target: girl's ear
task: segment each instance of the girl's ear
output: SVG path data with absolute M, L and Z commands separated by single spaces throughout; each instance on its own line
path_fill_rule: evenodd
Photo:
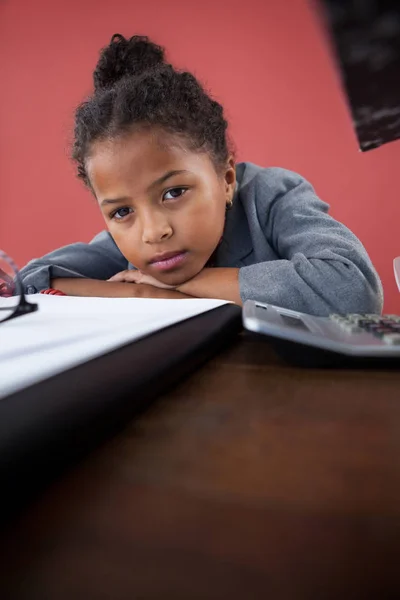
M 224 181 L 226 198 L 226 202 L 227 206 L 232 206 L 233 198 L 236 186 L 236 176 L 235 161 L 233 156 L 230 156 L 227 163 L 226 169 L 224 175 Z

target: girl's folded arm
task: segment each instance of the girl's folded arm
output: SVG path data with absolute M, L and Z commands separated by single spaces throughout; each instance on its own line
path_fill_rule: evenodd
M 119 282 L 112 282 L 82 278 L 61 278 L 53 280 L 52 285 L 69 296 L 102 297 L 117 297 L 169 299 L 186 299 L 191 297 L 175 290 L 159 288 L 151 285 Z
M 318 315 L 326 315 L 333 312 L 381 312 L 383 302 L 383 295 L 381 282 L 362 244 L 350 230 L 327 213 L 329 207 L 317 197 L 311 185 L 303 178 L 292 173 L 286 185 L 285 193 L 278 193 L 265 216 L 265 234 L 280 259 L 242 267 L 239 271 L 240 294 L 243 301 L 250 298 L 289 308 L 295 306 L 301 312 Z
M 35 293 L 53 286 L 55 278 L 86 278 L 100 280 L 106 280 L 116 273 L 128 267 L 128 262 L 120 252 L 109 232 L 103 231 L 96 236 L 90 243 L 75 243 L 58 249 L 38 259 L 31 260 L 20 272 L 25 293 Z

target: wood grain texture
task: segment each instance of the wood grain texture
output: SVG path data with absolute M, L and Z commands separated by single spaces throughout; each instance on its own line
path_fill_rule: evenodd
M 239 341 L 153 405 L 147 412 L 52 487 L 11 528 L 1 541 L 0 596 L 9 600 L 120 599 L 245 599 L 249 598 L 316 599 L 398 597 L 398 566 L 400 525 L 400 374 L 392 371 L 351 371 L 303 370 L 280 363 L 265 342 L 242 335 Z

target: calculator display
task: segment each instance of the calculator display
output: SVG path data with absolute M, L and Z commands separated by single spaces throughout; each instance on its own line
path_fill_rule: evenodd
M 305 325 L 303 321 L 299 318 L 287 315 L 280 313 L 280 316 L 286 325 L 288 325 L 293 328 L 300 329 L 304 331 L 309 331 L 308 327 Z

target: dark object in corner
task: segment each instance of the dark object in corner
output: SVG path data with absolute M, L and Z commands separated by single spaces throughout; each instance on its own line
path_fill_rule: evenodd
M 366 151 L 400 138 L 400 0 L 322 0 L 329 29 L 337 56 L 361 151 Z

